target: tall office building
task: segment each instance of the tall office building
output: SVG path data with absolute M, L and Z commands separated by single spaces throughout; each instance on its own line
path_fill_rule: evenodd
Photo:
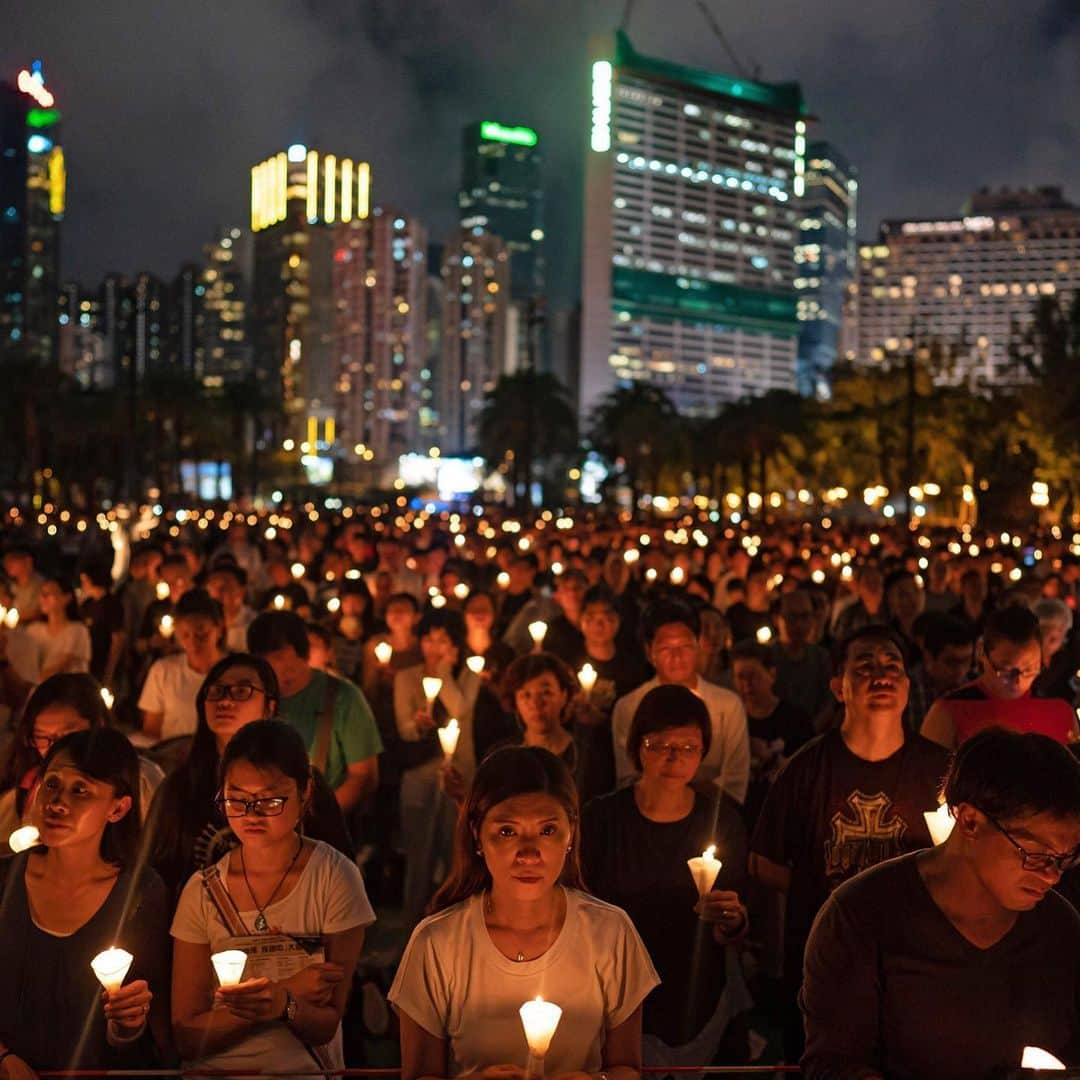
M 586 167 L 580 404 L 583 417 L 613 386 L 640 380 L 659 385 L 688 414 L 712 414 L 722 403 L 777 388 L 794 390 L 797 332 L 794 249 L 798 241 L 799 199 L 805 192 L 806 110 L 797 84 L 770 85 L 683 66 L 637 54 L 623 32 L 591 46 L 591 125 Z
M 167 290 L 166 335 L 164 351 L 164 362 L 197 378 L 203 367 L 202 298 L 205 289 L 202 283 L 202 266 L 193 262 L 185 262 Z
M 1009 363 L 1008 349 L 1015 327 L 1028 324 L 1039 296 L 1073 297 L 1080 286 L 1080 209 L 1065 201 L 1061 188 L 1045 187 L 1029 190 L 982 191 L 972 196 L 958 217 L 929 220 L 888 220 L 882 224 L 877 242 L 859 247 L 856 360 L 865 364 L 887 363 L 909 340 L 921 344 L 939 344 L 953 351 L 957 361 L 953 370 L 940 373 L 943 382 L 976 381 L 990 387 L 1015 382 L 1020 375 Z
M 846 289 L 856 274 L 858 181 L 856 172 L 836 148 L 825 142 L 813 142 L 808 145 L 805 173 L 805 194 L 800 203 L 799 241 L 794 252 L 796 275 L 794 283 L 798 295 L 797 316 L 801 324 L 798 345 L 797 379 L 799 392 L 805 396 L 827 397 L 830 392 L 830 371 L 840 352 Z
M 30 69 L 21 70 L 13 84 L 0 84 L 0 341 L 19 345 L 28 357 L 44 363 L 56 357 L 58 346 L 60 227 L 64 214 L 66 194 L 66 172 L 60 137 L 60 114 L 51 90 L 46 86 L 41 61 L 35 61 Z
M 316 459 L 333 445 L 336 370 L 332 346 L 335 327 L 332 276 L 335 224 L 369 217 L 371 174 L 368 164 L 295 144 L 251 168 L 251 227 L 254 234 L 254 259 L 251 326 L 256 374 L 275 390 L 279 387 L 290 433 L 308 445 L 309 472 L 323 479 L 324 469 Z
M 62 373 L 76 381 L 83 389 L 109 390 L 113 386 L 114 372 L 101 323 L 100 300 L 95 296 L 84 295 L 76 283 L 68 282 L 61 287 L 59 302 L 59 365 Z
M 334 351 L 337 368 L 337 437 L 341 447 L 341 460 L 350 466 L 396 472 L 398 455 L 420 449 L 423 417 L 432 407 L 431 372 L 426 366 L 427 232 L 420 222 L 389 207 L 378 206 L 369 217 L 336 226 L 332 284 L 335 307 Z
M 241 382 L 252 373 L 251 346 L 248 338 L 245 257 L 248 237 L 237 227 L 219 229 L 214 241 L 204 246 L 204 262 L 199 285 L 196 290 L 201 306 L 201 366 L 196 372 L 206 390 L 216 391 L 228 384 Z
M 441 349 L 438 373 L 438 403 L 440 442 L 443 455 L 473 454 L 478 440 L 478 422 L 486 394 L 493 389 L 501 374 L 514 370 L 517 360 L 516 344 L 508 332 L 510 280 L 510 251 L 499 237 L 478 228 L 457 230 L 444 245 L 440 272 L 443 292 Z

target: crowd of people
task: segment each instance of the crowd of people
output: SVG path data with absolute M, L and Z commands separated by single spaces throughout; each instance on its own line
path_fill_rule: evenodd
M 404 1080 L 478 1073 L 488 1080 L 521 1080 L 537 1072 L 518 1009 L 540 995 L 563 1009 L 542 1074 L 632 1080 L 642 1069 L 788 1060 L 814 1078 L 969 1078 L 1016 1066 L 1028 1044 L 1080 1065 L 1080 891 L 1070 872 L 1080 858 L 1080 764 L 1076 760 L 1080 641 L 1072 622 L 1080 592 L 1080 538 L 1049 529 L 1030 535 L 783 521 L 731 524 L 703 511 L 642 523 L 620 516 L 302 508 L 274 513 L 194 511 L 56 525 L 13 512 L 0 530 L 0 710 L 8 731 L 0 762 L 0 837 L 30 826 L 33 846 L 0 860 L 0 1066 L 7 1080 L 26 1080 L 42 1070 L 186 1066 L 299 1073 L 367 1061 L 365 1041 L 397 1035 Z M 102 992 L 90 960 L 114 946 L 135 957 L 122 985 Z M 245 955 L 242 978 L 223 978 L 217 959 L 230 949 Z M 953 826 L 946 840 L 931 836 L 929 819 L 943 802 Z

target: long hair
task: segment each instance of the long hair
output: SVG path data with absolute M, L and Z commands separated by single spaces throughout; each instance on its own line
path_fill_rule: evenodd
M 434 914 L 481 892 L 492 884 L 492 880 L 483 857 L 478 851 L 479 836 L 484 820 L 493 808 L 506 800 L 521 795 L 541 793 L 554 797 L 566 813 L 571 826 L 571 843 L 559 881 L 567 887 L 583 890 L 579 853 L 580 843 L 579 800 L 573 777 L 563 762 L 548 750 L 537 747 L 505 747 L 491 753 L 479 766 L 457 819 L 452 866 L 449 875 L 429 905 L 428 912 Z

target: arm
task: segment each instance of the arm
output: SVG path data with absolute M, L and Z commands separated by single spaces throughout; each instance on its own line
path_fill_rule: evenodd
M 634 780 L 637 773 L 627 754 L 626 747 L 627 738 L 632 717 L 627 697 L 622 697 L 615 703 L 611 723 L 616 779 L 616 787 L 622 787 Z
M 210 945 L 173 940 L 172 1006 L 171 1010 L 173 1037 L 177 1050 L 184 1060 L 197 1061 L 229 1047 L 242 1039 L 256 1026 L 254 1022 L 242 1019 L 226 1009 L 213 1009 L 214 992 L 211 974 Z
M 767 887 L 781 893 L 787 893 L 790 886 L 791 871 L 789 867 L 778 865 L 757 852 L 751 852 L 749 859 L 749 873 Z
M 109 649 L 103 674 L 103 680 L 105 685 L 111 686 L 115 679 L 116 673 L 123 655 L 126 640 L 126 636 L 123 630 L 117 630 L 112 633 L 109 640 Z
M 920 733 L 926 738 L 948 749 L 954 748 L 956 743 L 956 737 L 954 725 L 947 704 L 939 699 L 930 708 L 923 722 Z
M 747 719 L 742 702 L 736 699 L 731 710 L 722 718 L 723 760 L 720 774 L 716 778 L 717 786 L 741 805 L 745 802 L 748 787 L 750 767 L 750 749 Z
M 607 1031 L 602 1054 L 603 1069 L 609 1080 L 638 1080 L 642 1063 L 642 1006 L 640 1005 L 623 1023 Z
M 141 710 L 141 725 L 143 733 L 152 738 L 157 739 L 161 738 L 163 726 L 163 713 L 157 712 L 150 712 L 146 710 Z
M 427 1031 L 403 1010 L 398 1010 L 400 1033 L 401 1067 L 401 1080 L 429 1080 L 446 1076 L 448 1067 L 447 1039 L 434 1036 Z
M 335 797 L 343 812 L 347 813 L 375 792 L 379 782 L 378 761 L 376 756 L 349 764 L 346 777 L 342 783 L 334 792 Z
M 417 706 L 414 698 L 411 674 L 407 675 L 412 669 L 406 669 L 395 676 L 393 687 L 394 711 L 395 723 L 400 737 L 407 741 L 418 741 L 420 734 L 416 721 Z

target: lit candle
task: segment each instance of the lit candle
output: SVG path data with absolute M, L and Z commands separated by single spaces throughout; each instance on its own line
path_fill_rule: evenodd
M 502 571 L 497 575 L 496 582 L 500 588 L 505 589 L 509 587 L 510 581 L 510 576 L 508 572 Z
M 17 829 L 10 835 L 8 843 L 13 852 L 18 853 L 37 845 L 40 841 L 38 829 L 30 824 Z
M 451 718 L 445 726 L 438 729 L 438 736 L 447 762 L 454 756 L 460 735 L 460 727 L 457 719 Z
M 678 586 L 683 584 L 686 576 L 685 571 L 682 567 L 676 566 L 671 570 L 670 577 L 671 584 Z
M 587 698 L 590 696 L 598 677 L 598 673 L 590 663 L 586 662 L 579 671 L 577 677 L 580 684 Z
M 340 610 L 341 602 L 339 597 L 333 596 L 328 599 L 327 604 L 328 613 L 335 614 Z
M 543 1060 L 548 1050 L 562 1015 L 562 1009 L 553 1003 L 544 1001 L 542 997 L 538 996 L 522 1005 L 519 1011 L 529 1049 L 529 1059 L 525 1074 L 530 1078 L 543 1076 Z
M 722 862 L 715 857 L 716 845 L 709 845 L 700 857 L 695 857 L 688 860 L 688 865 L 698 891 L 699 896 L 703 897 L 711 891 L 722 866 Z
M 761 626 L 756 633 L 756 639 L 758 644 L 766 645 L 770 643 L 772 639 L 772 631 L 770 627 L 766 626 Z
M 470 590 L 468 585 L 463 582 L 458 582 L 453 589 L 454 596 L 459 600 L 463 601 L 468 597 Z
M 91 966 L 97 978 L 106 991 L 112 993 L 121 987 L 133 961 L 133 956 L 125 950 L 114 947 L 99 954 L 92 959 Z
M 935 846 L 942 844 L 947 840 L 951 833 L 955 824 L 955 820 L 951 814 L 947 803 L 943 803 L 934 811 L 924 813 L 924 818 L 930 834 L 932 841 Z
M 115 700 L 114 695 L 108 687 L 102 687 L 100 691 L 100 695 L 107 709 L 112 709 Z
M 655 568 L 650 568 L 646 570 L 645 577 L 649 583 L 653 583 L 657 579 L 658 573 Z
M 422 687 L 427 703 L 428 712 L 431 712 L 442 688 L 442 679 L 438 677 L 425 676 L 422 680 Z
M 227 950 L 212 954 L 211 960 L 221 987 L 237 985 L 241 980 L 247 957 L 242 950 Z
M 285 596 L 281 594 L 278 594 L 273 597 L 273 608 L 278 611 L 284 610 L 286 602 Z
M 174 629 L 174 619 L 172 615 L 167 614 L 162 616 L 159 625 L 159 631 L 162 637 L 169 638 L 172 636 Z
M 389 664 L 393 655 L 393 648 L 389 641 L 381 641 L 374 646 L 374 654 L 378 662 L 383 665 Z
M 564 569 L 563 564 L 557 561 L 551 564 L 551 570 L 553 575 L 558 576 L 562 574 Z
M 625 551 L 623 556 L 624 560 L 627 564 L 632 564 L 637 562 L 640 557 L 640 551 L 634 547 Z
M 542 620 L 538 620 L 528 624 L 528 631 L 534 643 L 535 647 L 539 650 L 542 645 L 548 629 L 548 624 Z
M 296 562 L 291 565 L 290 570 L 291 574 L 294 579 L 299 580 L 303 578 L 306 570 L 305 566 L 300 562 Z
M 164 581 L 160 581 L 156 584 L 155 591 L 156 598 L 160 601 L 168 600 L 170 596 L 170 587 L 168 583 Z
M 18 626 L 20 617 L 17 609 L 13 607 L 7 610 L 3 618 L 3 622 L 5 627 L 12 630 Z
M 443 594 L 438 593 L 430 598 L 430 604 L 433 609 L 440 609 L 446 606 L 447 600 Z
M 480 655 L 471 655 L 466 660 L 466 665 L 471 672 L 478 676 L 483 672 L 485 665 L 485 658 Z
M 1021 1065 L 1021 1069 L 1064 1071 L 1067 1067 L 1052 1054 L 1040 1048 L 1026 1045 L 1023 1050 Z

